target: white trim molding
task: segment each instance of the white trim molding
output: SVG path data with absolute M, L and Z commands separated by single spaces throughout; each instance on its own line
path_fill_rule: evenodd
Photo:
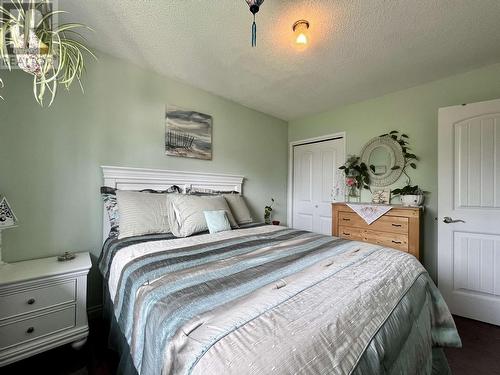
M 109 166 L 101 166 L 104 181 L 104 186 L 125 190 L 138 190 L 147 189 L 164 190 L 175 184 L 180 187 L 185 191 L 189 188 L 199 188 L 226 191 L 236 191 L 242 193 L 242 189 L 244 176 L 212 173 L 195 172 L 172 170 L 168 170 L 137 168 Z M 103 223 L 103 241 L 107 238 L 109 233 L 110 227 L 106 212 L 104 208 Z
M 102 166 L 104 181 L 105 186 L 114 187 L 125 184 L 134 184 L 141 185 L 141 190 L 144 185 L 158 184 L 163 186 L 168 185 L 177 185 L 181 187 L 188 187 L 192 185 L 201 186 L 222 186 L 226 188 L 230 187 L 236 191 L 241 192 L 244 176 L 210 173 L 194 172 L 171 170 L 149 169 L 106 166 Z
M 288 157 L 288 178 L 287 201 L 287 225 L 291 227 L 293 226 L 293 148 L 296 146 L 311 143 L 327 141 L 335 139 L 343 139 L 344 145 L 344 155 L 346 155 L 346 131 L 311 138 L 294 141 L 289 142 Z

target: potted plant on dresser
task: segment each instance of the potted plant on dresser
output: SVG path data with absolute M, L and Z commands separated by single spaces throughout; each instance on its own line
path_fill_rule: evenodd
M 421 190 L 418 185 L 413 186 L 407 185 L 402 188 L 399 188 L 392 191 L 393 196 L 399 195 L 403 206 L 412 207 L 417 207 L 422 205 L 424 201 L 424 197 L 425 191 Z

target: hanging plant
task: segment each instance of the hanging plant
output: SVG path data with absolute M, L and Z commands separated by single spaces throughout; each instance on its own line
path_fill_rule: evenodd
M 406 170 L 408 166 L 413 169 L 417 168 L 416 162 L 420 159 L 416 155 L 410 152 L 411 149 L 409 145 L 409 136 L 396 130 L 394 130 L 388 133 L 383 134 L 379 137 L 390 137 L 399 143 L 400 147 L 401 146 L 404 158 L 404 162 L 403 166 L 395 166 L 390 169 L 394 169 L 393 170 L 402 168 L 402 172 L 406 177 L 406 184 L 408 187 L 411 183 L 411 179 Z
M 76 79 L 83 93 L 83 87 L 81 79 L 85 69 L 85 55 L 89 55 L 96 60 L 95 54 L 83 44 L 84 38 L 76 30 L 91 28 L 79 23 L 55 24 L 55 16 L 65 12 L 51 10 L 47 0 L 32 0 L 27 7 L 19 0 L 10 0 L 13 6 L 11 10 L 0 5 L 0 58 L 11 71 L 11 57 L 15 57 L 16 65 L 26 73 L 33 75 L 33 91 L 36 101 L 43 107 L 45 97 L 49 98 L 49 106 L 53 103 L 59 83 L 69 90 L 72 84 Z M 1 80 L 0 86 L 4 86 Z

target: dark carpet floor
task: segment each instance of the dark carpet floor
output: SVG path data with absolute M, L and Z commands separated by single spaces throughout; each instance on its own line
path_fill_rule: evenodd
M 454 375 L 487 375 L 500 375 L 500 327 L 465 318 L 454 316 L 455 322 L 462 340 L 462 349 L 456 349 L 449 348 L 445 349 L 446 356 Z
M 0 369 L 0 374 L 7 375 L 42 374 L 59 375 L 109 375 L 114 374 L 117 363 L 117 356 L 106 348 L 106 334 L 101 321 L 91 322 L 91 333 L 87 344 L 79 351 L 75 351 L 68 345 L 46 352 Z M 500 375 L 500 327 L 460 317 L 454 317 L 462 340 L 463 349 L 446 349 L 445 352 L 454 375 Z

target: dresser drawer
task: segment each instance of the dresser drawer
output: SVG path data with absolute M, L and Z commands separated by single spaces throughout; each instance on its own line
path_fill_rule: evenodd
M 65 303 L 74 302 L 76 299 L 76 280 L 71 280 L 66 282 L 22 291 L 0 296 L 0 320 L 11 317 L 43 309 L 49 307 Z
M 74 305 L 65 309 L 57 311 L 44 315 L 7 324 L 0 327 L 0 350 L 38 338 L 52 334 L 75 326 L 75 306 Z
M 339 212 L 339 226 L 344 226 L 342 225 L 356 227 L 378 231 L 408 234 L 408 218 L 406 217 L 390 216 L 390 214 L 387 214 L 379 218 L 371 224 L 369 225 L 358 215 L 356 213 L 344 212 Z
M 339 226 L 339 237 L 353 240 L 367 242 L 389 247 L 408 252 L 408 236 L 404 234 L 392 233 L 369 230 L 361 228 L 352 227 L 344 226 Z
M 363 230 L 359 228 L 350 227 L 344 226 L 340 226 L 339 228 L 339 232 L 338 236 L 342 238 L 359 241 L 363 241 L 363 237 L 362 234 Z

